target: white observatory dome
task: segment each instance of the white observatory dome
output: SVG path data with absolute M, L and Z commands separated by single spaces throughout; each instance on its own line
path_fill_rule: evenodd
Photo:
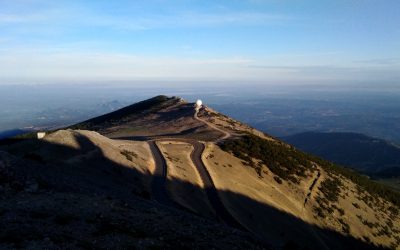
M 196 106 L 199 107 L 203 106 L 202 105 L 202 100 L 198 99 L 196 102 Z

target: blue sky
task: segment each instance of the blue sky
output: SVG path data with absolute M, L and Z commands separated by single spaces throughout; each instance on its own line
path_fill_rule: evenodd
M 92 0 L 82 1 L 0 0 L 0 83 L 76 81 L 151 80 L 191 80 L 258 81 L 267 83 L 282 82 L 292 83 L 379 82 L 397 82 L 400 76 L 400 0 L 347 0 L 291 1 L 279 0 L 179 1 L 114 1 Z

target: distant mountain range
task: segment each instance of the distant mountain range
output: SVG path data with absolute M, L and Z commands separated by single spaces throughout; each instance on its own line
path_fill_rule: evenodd
M 0 132 L 0 139 L 4 139 L 7 138 L 12 137 L 33 131 L 33 129 L 11 129 L 13 130 L 8 130 Z
M 281 138 L 285 141 L 304 151 L 321 157 L 341 165 L 348 166 L 373 177 L 382 177 L 387 178 L 400 176 L 400 147 L 384 140 L 367 136 L 362 134 L 354 133 L 343 133 L 333 132 L 329 133 L 317 132 L 305 132 Z

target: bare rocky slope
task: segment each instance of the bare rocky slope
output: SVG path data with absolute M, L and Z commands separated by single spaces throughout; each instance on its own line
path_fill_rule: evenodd
M 204 106 L 198 108 L 178 97 L 157 96 L 153 98 L 78 124 L 67 129 L 50 132 L 43 140 L 31 139 L 27 136 L 8 141 L 0 147 L 0 183 L 1 187 L 0 218 L 3 230 L 0 236 L 1 247 L 60 248 L 132 248 L 226 248 L 353 249 L 386 248 L 399 249 L 400 239 L 399 194 L 355 173 L 305 153 L 276 139 Z M 17 237 L 6 240 L 15 233 Z

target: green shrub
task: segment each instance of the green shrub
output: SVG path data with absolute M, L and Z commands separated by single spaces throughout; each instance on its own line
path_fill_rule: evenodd
M 127 150 L 124 150 L 120 152 L 121 154 L 125 156 L 127 160 L 132 161 L 133 161 L 133 160 L 132 156 L 133 157 L 137 158 L 139 156 L 135 153 Z
M 345 214 L 344 209 L 338 208 L 337 209 L 338 213 L 339 211 L 340 216 L 343 216 Z
M 357 184 L 360 191 L 367 191 L 370 195 L 380 197 L 384 199 L 393 203 L 396 207 L 400 207 L 400 193 L 386 186 L 371 180 L 366 176 L 362 175 L 351 169 L 345 167 L 339 166 L 327 161 L 317 157 L 309 155 L 310 159 L 311 160 L 319 165 L 329 172 L 335 173 L 337 175 L 341 175 L 345 177 L 354 183 Z
M 274 180 L 279 184 L 282 184 L 282 180 L 277 176 L 274 176 Z
M 371 222 L 370 222 L 367 220 L 363 220 L 362 223 L 372 229 L 373 228 L 375 227 L 375 224 Z
M 320 186 L 319 189 L 329 201 L 334 202 L 338 201 L 338 199 L 340 192 L 340 188 L 342 185 L 341 181 L 338 178 L 334 178 L 330 179 L 328 178 L 323 181 L 322 181 Z
M 296 176 L 305 177 L 306 175 L 306 170 L 313 168 L 312 163 L 307 159 L 305 154 L 295 149 L 294 147 L 288 146 L 280 142 L 276 142 L 262 139 L 262 138 L 250 134 L 244 136 L 240 139 L 233 139 L 223 142 L 220 146 L 225 151 L 232 152 L 237 157 L 243 160 L 249 166 L 253 167 L 258 174 L 260 175 L 262 171 L 261 167 L 257 167 L 252 160 L 252 158 L 258 159 L 272 171 L 275 175 L 284 180 L 288 180 L 298 184 L 299 182 Z
M 350 227 L 343 219 L 339 218 L 338 220 L 342 226 L 342 231 L 347 234 L 351 233 L 350 232 Z
M 326 216 L 323 209 L 322 208 L 318 206 L 314 206 L 313 209 L 315 213 L 316 213 L 318 217 L 323 218 L 327 217 Z

